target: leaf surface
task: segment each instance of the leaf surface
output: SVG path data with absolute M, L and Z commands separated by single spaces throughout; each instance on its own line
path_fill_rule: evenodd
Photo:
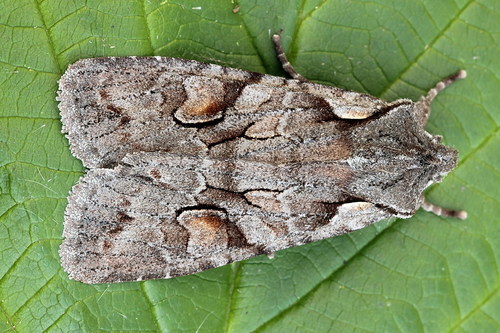
M 0 235 L 0 332 L 99 332 L 250 332 L 459 331 L 495 331 L 500 325 L 500 212 L 499 95 L 500 61 L 500 2 L 493 0 L 397 0 L 352 1 L 342 0 L 247 0 L 147 1 L 121 0 L 0 0 Z M 85 57 L 140 55 L 175 56 L 282 76 L 269 36 L 281 28 L 287 55 L 300 73 L 312 80 L 370 94 L 390 100 L 406 97 L 416 100 L 442 78 L 464 67 L 469 77 L 447 89 L 434 101 L 428 130 L 459 150 L 461 160 L 456 170 L 427 193 L 431 201 L 446 207 L 468 209 L 469 220 L 442 219 L 420 211 L 410 220 L 384 221 L 354 233 L 278 252 L 273 259 L 260 257 L 190 276 L 167 280 L 105 285 L 86 285 L 69 280 L 59 264 L 58 247 L 61 241 L 66 194 L 84 172 L 81 163 L 71 155 L 61 127 L 55 96 L 59 77 L 70 63 Z

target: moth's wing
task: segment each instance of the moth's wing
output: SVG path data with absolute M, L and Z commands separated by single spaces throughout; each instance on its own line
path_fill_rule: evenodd
M 228 242 L 237 235 L 229 234 L 229 230 L 221 229 L 227 222 L 226 214 L 220 210 L 210 210 L 209 216 L 196 216 L 196 211 L 188 207 L 197 207 L 196 195 L 205 187 L 198 171 L 188 169 L 182 157 L 170 162 L 167 170 L 155 165 L 155 157 L 142 161 L 147 165 L 119 166 L 113 169 L 91 169 L 73 189 L 68 201 L 64 229 L 64 240 L 60 248 L 61 261 L 64 268 L 72 278 L 86 283 L 100 283 L 165 278 L 189 274 L 225 264 L 234 260 L 241 260 L 254 254 L 252 247 L 241 247 L 239 255 L 237 250 L 228 251 Z M 148 174 L 140 173 L 147 170 Z
M 206 146 L 195 137 L 196 129 L 177 126 L 172 114 L 187 98 L 183 85 L 185 77 L 184 72 L 195 72 L 196 68 L 180 60 L 155 58 L 123 57 L 125 58 L 94 58 L 80 60 L 69 67 L 59 82 L 58 100 L 63 126 L 63 131 L 67 134 L 73 154 L 84 162 L 87 167 L 106 167 L 117 164 L 126 153 L 135 151 L 182 150 L 189 153 L 203 150 Z
M 191 154 L 203 154 L 209 145 L 244 134 L 254 138 L 275 135 L 284 118 L 298 116 L 302 122 L 335 119 L 363 119 L 380 112 L 390 104 L 367 95 L 316 84 L 302 82 L 187 60 L 157 57 L 123 57 L 83 59 L 70 66 L 60 80 L 58 96 L 64 131 L 69 139 L 73 153 L 88 167 L 103 167 L 116 164 L 128 153 L 136 151 L 166 151 Z
M 72 278 L 87 283 L 101 283 L 174 277 L 194 273 L 264 253 L 268 253 L 354 230 L 389 216 L 386 212 L 369 203 L 356 202 L 333 205 L 305 202 L 299 203 L 286 197 L 286 191 L 294 186 L 290 183 L 280 190 L 245 191 L 228 183 L 220 184 L 217 179 L 233 180 L 242 175 L 240 168 L 213 168 L 221 161 L 158 152 L 152 153 L 142 152 L 125 156 L 123 164 L 111 169 L 94 169 L 89 171 L 73 189 L 68 201 L 64 230 L 64 238 L 60 251 L 62 265 Z

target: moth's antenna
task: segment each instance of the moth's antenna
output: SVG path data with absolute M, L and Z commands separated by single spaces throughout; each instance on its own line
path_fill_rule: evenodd
M 456 73 L 447 77 L 436 84 L 434 88 L 430 89 L 426 95 L 421 98 L 419 102 L 416 103 L 416 111 L 419 123 L 424 127 L 425 126 L 430 115 L 430 106 L 433 100 L 437 95 L 441 91 L 456 81 L 464 78 L 468 75 L 465 70 L 461 70 Z
M 438 216 L 449 217 L 455 217 L 464 220 L 466 219 L 468 215 L 466 211 L 462 210 L 449 210 L 433 204 L 424 199 L 424 200 L 421 207 L 426 211 L 431 212 Z
M 283 70 L 287 72 L 292 78 L 303 82 L 311 82 L 298 73 L 288 60 L 282 46 L 280 34 L 279 33 L 272 35 L 272 40 L 274 44 L 277 56 L 282 65 Z

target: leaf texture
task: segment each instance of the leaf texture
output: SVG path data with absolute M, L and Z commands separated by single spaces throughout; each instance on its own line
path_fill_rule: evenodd
M 0 0 L 0 331 L 5 332 L 325 332 L 390 331 L 463 332 L 494 331 L 500 326 L 500 159 L 499 149 L 500 3 L 494 0 L 394 1 L 300 0 L 196 0 L 183 1 L 143 0 Z M 173 56 L 283 76 L 273 51 L 269 35 L 281 29 L 288 56 L 300 73 L 314 81 L 368 93 L 390 100 L 400 97 L 419 98 L 441 78 L 463 68 L 468 71 L 468 78 L 446 89 L 435 101 L 428 129 L 431 133 L 443 135 L 445 143 L 458 149 L 461 158 L 456 170 L 426 194 L 433 202 L 447 207 L 468 209 L 469 219 L 462 221 L 438 218 L 422 211 L 410 220 L 384 221 L 348 235 L 278 252 L 273 259 L 262 257 L 177 279 L 106 285 L 85 285 L 69 280 L 60 266 L 58 255 L 67 193 L 83 173 L 82 164 L 71 155 L 63 134 L 55 96 L 59 77 L 69 64 L 86 57 L 137 55 Z

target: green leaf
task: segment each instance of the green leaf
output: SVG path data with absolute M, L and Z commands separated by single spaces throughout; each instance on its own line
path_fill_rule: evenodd
M 0 0 L 0 331 L 7 332 L 131 332 L 274 332 L 427 331 L 492 332 L 500 326 L 500 156 L 499 152 L 500 2 L 493 0 L 384 0 L 362 1 L 338 0 L 194 0 L 190 1 L 156 0 Z M 368 93 L 391 100 L 401 97 L 416 99 L 443 77 L 464 67 L 469 77 L 446 89 L 435 101 L 428 129 L 431 133 L 443 135 L 445 143 L 459 149 L 460 161 L 456 170 L 427 193 L 432 202 L 451 208 L 465 208 L 470 214 L 468 220 L 443 219 L 421 211 L 411 220 L 384 221 L 357 232 L 277 253 L 274 259 L 260 257 L 191 276 L 167 280 L 105 285 L 86 285 L 70 280 L 61 268 L 58 255 L 67 193 L 83 173 L 82 164 L 70 154 L 67 141 L 62 134 L 55 96 L 58 79 L 70 62 L 87 57 L 130 55 L 156 55 L 180 57 L 283 76 L 273 51 L 269 35 L 283 28 L 284 46 L 298 71 L 312 80 Z

